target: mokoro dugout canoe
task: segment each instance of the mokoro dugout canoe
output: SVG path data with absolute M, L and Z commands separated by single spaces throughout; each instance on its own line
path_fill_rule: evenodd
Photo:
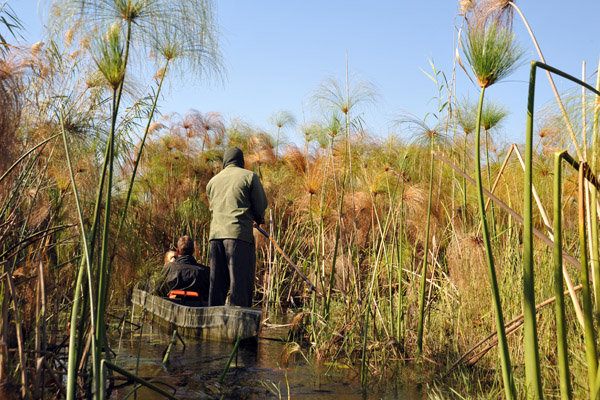
M 233 306 L 194 307 L 178 304 L 168 299 L 150 294 L 142 290 L 135 288 L 133 292 L 132 303 L 144 309 L 152 316 L 152 320 L 171 330 L 177 329 L 177 333 L 187 337 L 229 342 L 235 342 L 240 335 L 242 340 L 256 338 L 259 334 L 262 310 L 258 308 L 249 308 Z

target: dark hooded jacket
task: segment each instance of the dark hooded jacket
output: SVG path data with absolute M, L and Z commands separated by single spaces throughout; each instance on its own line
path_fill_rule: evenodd
M 184 255 L 169 263 L 164 266 L 162 272 L 165 280 L 163 286 L 167 287 L 160 290 L 167 294 L 171 290 L 180 290 L 193 291 L 198 293 L 201 299 L 206 300 L 208 299 L 210 280 L 210 269 L 206 266 L 199 264 L 192 255 Z
M 210 205 L 210 209 L 212 216 L 209 240 L 218 239 L 239 239 L 250 243 L 254 243 L 253 230 L 253 222 L 264 223 L 264 214 L 268 204 L 266 196 L 258 175 L 251 171 L 244 169 L 244 160 L 242 151 L 236 146 L 225 151 L 223 162 L 223 170 L 211 179 L 207 185 L 206 190 Z

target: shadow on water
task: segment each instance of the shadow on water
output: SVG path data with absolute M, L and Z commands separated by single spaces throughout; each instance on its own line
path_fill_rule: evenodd
M 242 343 L 221 386 L 218 382 L 234 346 L 230 343 L 185 339 L 185 350 L 179 340 L 172 350 L 166 366 L 161 363 L 163 355 L 172 335 L 164 329 L 146 324 L 142 338 L 141 356 L 138 375 L 147 379 L 153 378 L 155 383 L 162 382 L 166 384 L 163 389 L 172 392 L 169 386 L 177 391 L 173 394 L 179 399 L 343 399 L 394 399 L 409 400 L 425 398 L 425 394 L 419 391 L 397 387 L 363 393 L 355 370 L 342 366 L 315 365 L 296 353 L 285 367 L 281 362 L 281 355 L 284 343 L 278 339 L 285 335 L 283 328 L 263 328 L 258 341 L 251 343 Z M 118 354 L 116 363 L 130 371 L 135 370 L 140 334 L 135 332 L 111 343 Z M 120 384 L 118 380 L 110 398 L 116 400 L 124 397 L 133 389 L 131 384 Z M 142 387 L 137 392 L 137 399 L 149 400 L 165 398 Z

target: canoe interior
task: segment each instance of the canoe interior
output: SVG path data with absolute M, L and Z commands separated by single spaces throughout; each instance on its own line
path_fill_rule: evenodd
M 171 330 L 176 329 L 182 336 L 229 342 L 235 342 L 240 335 L 244 339 L 256 338 L 259 332 L 262 313 L 262 309 L 231 306 L 203 307 L 191 307 L 179 304 L 158 296 L 152 295 L 140 289 L 133 289 L 132 303 L 148 312 L 153 321 Z

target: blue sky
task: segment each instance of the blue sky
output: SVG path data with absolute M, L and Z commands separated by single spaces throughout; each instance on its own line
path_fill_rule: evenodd
M 310 121 L 318 117 L 312 106 L 310 96 L 323 80 L 329 77 L 344 81 L 347 53 L 350 73 L 357 80 L 372 82 L 378 90 L 379 98 L 377 105 L 365 111 L 364 118 L 370 133 L 384 137 L 393 131 L 390 123 L 404 110 L 421 117 L 436 110 L 436 102 L 430 100 L 438 94 L 435 85 L 421 70 L 430 72 L 429 59 L 450 78 L 452 73 L 454 32 L 457 2 L 448 0 L 401 1 L 313 0 L 298 1 L 272 0 L 217 0 L 217 18 L 222 31 L 222 46 L 227 72 L 225 83 L 172 84 L 162 102 L 161 113 L 184 112 L 192 108 L 205 112 L 216 111 L 228 118 L 236 117 L 266 131 L 275 132 L 268 120 L 275 111 L 283 110 L 292 113 L 298 121 Z M 586 60 L 588 80 L 596 70 L 600 51 L 595 18 L 600 14 L 600 0 L 573 0 L 569 1 L 518 1 L 533 30 L 549 64 L 580 78 L 582 61 Z M 510 77 L 486 91 L 486 96 L 506 106 L 511 113 L 497 135 L 504 141 L 523 143 L 528 69 L 527 62 Z M 9 4 L 26 24 L 28 41 L 35 42 L 42 37 L 41 28 L 45 18 L 39 11 L 37 0 L 8 0 Z M 521 20 L 515 15 L 514 30 L 519 42 L 526 51 L 526 61 L 538 58 Z M 457 94 L 476 100 L 479 90 L 467 80 L 463 70 L 457 69 Z M 542 76 L 537 86 L 536 105 L 546 105 L 553 97 L 546 78 Z M 571 87 L 559 79 L 555 79 L 560 90 Z M 299 135 L 291 131 L 287 134 L 293 139 Z

